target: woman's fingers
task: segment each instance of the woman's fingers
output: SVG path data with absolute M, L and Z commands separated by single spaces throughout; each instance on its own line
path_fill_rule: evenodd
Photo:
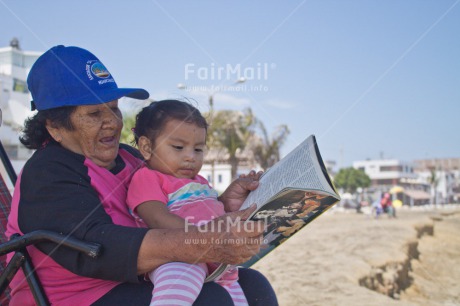
M 259 252 L 263 242 L 263 233 L 265 229 L 265 224 L 261 221 L 255 221 L 247 220 L 255 210 L 257 206 L 253 205 L 247 209 L 227 214 L 215 219 L 204 226 L 211 236 L 210 240 L 212 244 L 211 252 L 212 261 L 217 261 L 225 263 L 238 264 L 246 261 Z
M 256 204 L 252 204 L 251 206 L 245 209 L 240 211 L 236 211 L 229 213 L 226 214 L 222 217 L 226 218 L 230 218 L 233 220 L 238 219 L 238 218 L 242 220 L 247 220 L 252 214 L 256 209 Z

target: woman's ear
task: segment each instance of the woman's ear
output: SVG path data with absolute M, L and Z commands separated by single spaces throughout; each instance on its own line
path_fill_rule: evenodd
M 59 143 L 62 142 L 62 136 L 61 129 L 63 128 L 58 127 L 52 122 L 50 120 L 46 120 L 46 128 L 51 136 L 55 141 Z
M 153 143 L 147 137 L 143 136 L 141 136 L 138 141 L 138 145 L 140 153 L 141 153 L 144 158 L 144 160 L 150 160 L 150 159 L 152 155 L 153 147 Z

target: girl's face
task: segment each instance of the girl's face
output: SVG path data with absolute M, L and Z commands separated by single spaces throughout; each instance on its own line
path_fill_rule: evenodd
M 54 127 L 51 123 L 47 122 L 47 128 L 53 138 L 61 144 L 62 146 L 71 151 L 85 156 L 99 166 L 104 167 L 109 169 L 114 166 L 119 147 L 119 141 L 123 124 L 120 110 L 118 107 L 118 100 L 96 105 L 88 105 L 78 106 L 71 115 L 70 119 L 74 128 L 71 132 L 62 127 Z
M 204 156 L 204 151 L 206 144 L 206 129 L 199 127 L 193 124 L 174 119 L 167 121 L 164 128 L 156 139 L 154 143 L 145 136 L 141 136 L 138 142 L 140 151 L 144 157 L 149 168 L 156 170 L 162 173 L 174 176 L 178 178 L 186 178 L 191 179 L 195 177 L 202 167 Z

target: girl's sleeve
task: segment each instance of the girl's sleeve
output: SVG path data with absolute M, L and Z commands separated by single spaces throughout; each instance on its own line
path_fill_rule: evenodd
M 148 201 L 158 201 L 166 204 L 168 201 L 168 196 L 164 189 L 165 182 L 162 178 L 158 172 L 156 172 L 145 167 L 140 169 L 134 174 L 128 189 L 127 203 L 129 208 L 134 212 L 137 207 L 141 204 Z

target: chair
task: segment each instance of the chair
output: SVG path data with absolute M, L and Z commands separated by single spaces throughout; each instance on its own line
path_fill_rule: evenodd
M 8 242 L 5 235 L 7 220 L 10 211 L 11 199 L 11 195 L 2 176 L 0 174 L 0 273 L 0 305 L 8 305 L 10 298 L 8 286 L 17 271 L 21 268 L 26 276 L 27 281 L 37 305 L 49 305 L 49 302 L 37 276 L 25 246 L 36 244 L 43 241 L 50 241 L 55 243 L 60 247 L 68 247 L 76 250 L 96 259 L 101 254 L 101 245 L 94 243 L 81 241 L 70 236 L 65 236 L 51 231 L 39 230 L 21 236 L 18 234 L 13 235 Z M 0 157 L 12 182 L 15 183 L 16 179 L 16 174 L 5 151 L 0 141 Z M 10 261 L 6 266 L 6 253 L 15 253 Z
M 6 230 L 7 219 L 10 212 L 11 195 L 3 179 L 0 174 L 0 247 L 7 241 L 4 234 Z M 4 290 L 0 290 L 1 294 L 0 295 L 0 305 L 7 305 L 10 297 L 9 294 L 9 289 L 5 288 Z M 6 256 L 0 256 L 0 276 L 3 276 L 3 272 L 5 267 Z

